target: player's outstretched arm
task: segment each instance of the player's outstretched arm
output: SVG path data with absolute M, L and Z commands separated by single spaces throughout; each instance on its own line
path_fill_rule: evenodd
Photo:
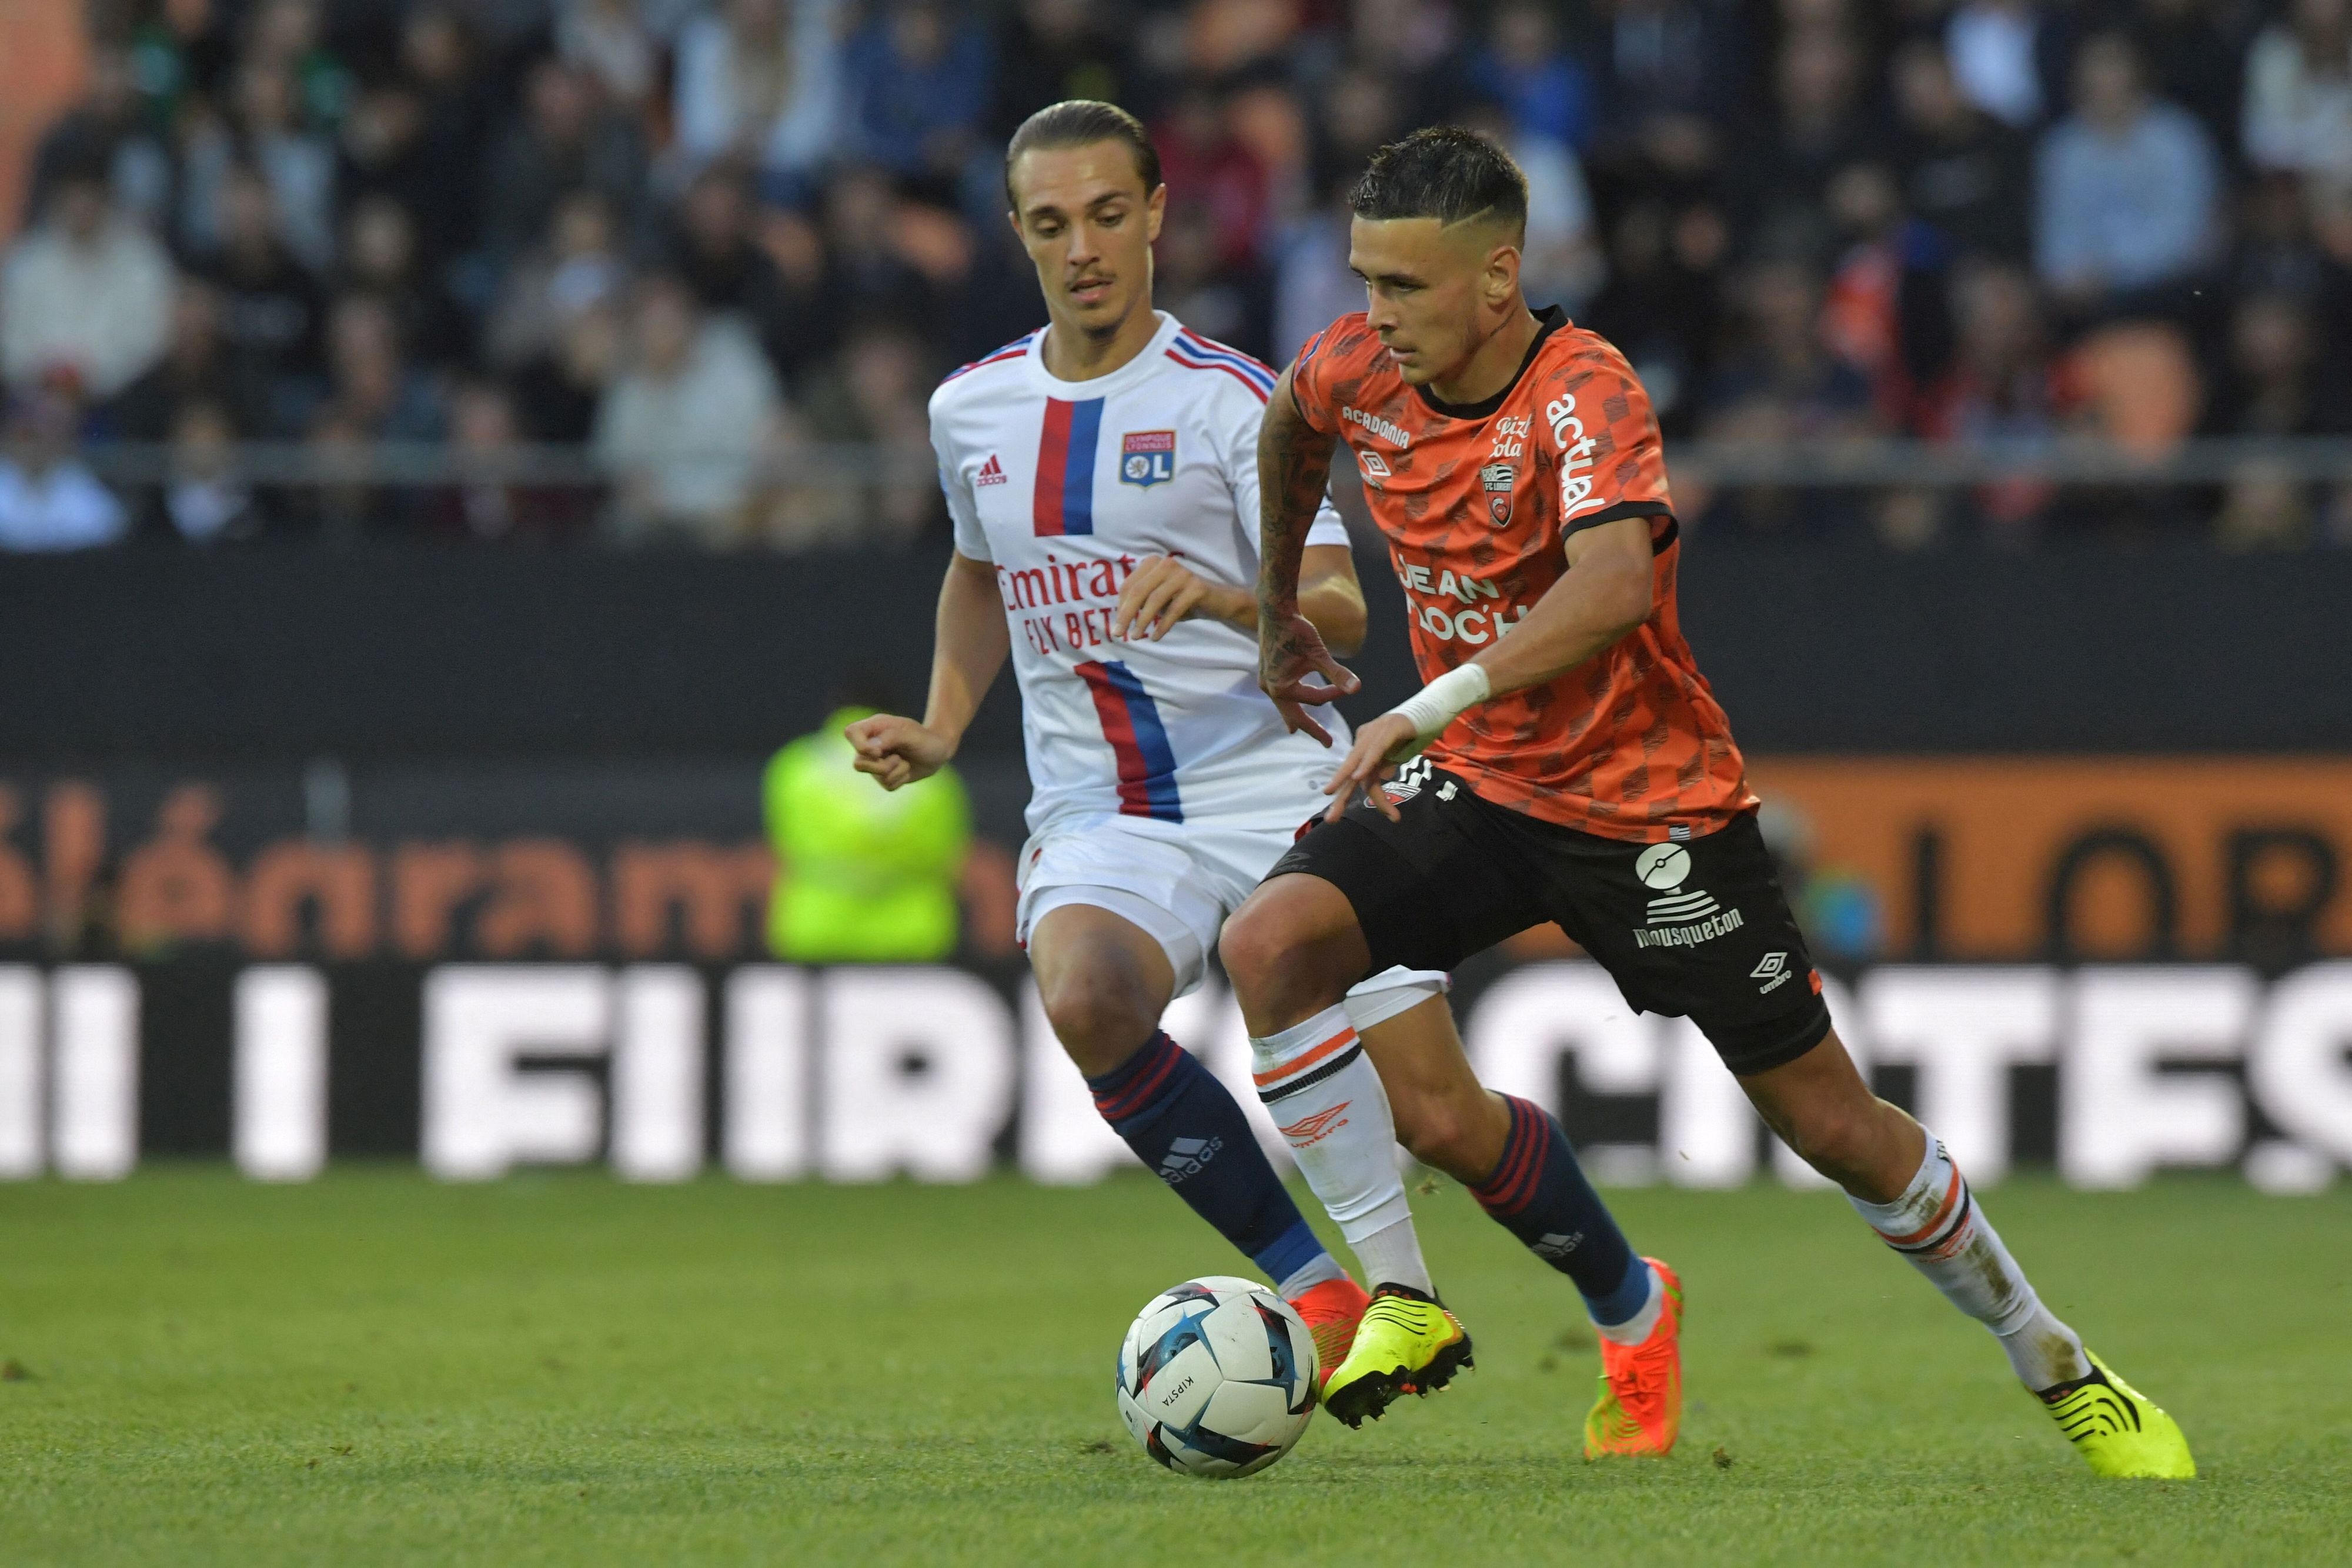
M 945 576 L 937 607 L 935 653 L 925 714 L 921 723 L 898 716 L 878 715 L 850 725 L 845 732 L 856 753 L 853 765 L 892 790 L 934 773 L 952 758 L 981 701 L 1009 654 L 1010 638 L 992 563 L 954 553 Z
M 1301 413 L 1293 391 L 1292 371 L 1286 370 L 1270 396 L 1260 430 L 1258 454 L 1261 520 L 1261 567 L 1257 601 L 1261 663 L 1260 684 L 1274 700 L 1290 731 L 1305 731 L 1328 747 L 1329 733 L 1304 711 L 1307 704 L 1319 705 L 1355 692 L 1361 683 L 1333 658 L 1314 622 L 1302 612 L 1300 578 L 1307 537 L 1328 483 L 1335 437 L 1314 429 Z
M 1371 787 L 1392 773 L 1395 764 L 1428 745 L 1465 709 L 1486 700 L 1556 679 L 1618 642 L 1649 619 L 1654 592 L 1650 517 L 1636 515 L 1570 534 L 1563 545 L 1570 568 L 1511 629 L 1470 661 L 1433 681 L 1412 698 L 1360 728 L 1352 747 L 1325 788 L 1336 798 L 1328 814 L 1335 821 L 1360 791 L 1392 820 L 1398 813 L 1383 791 Z

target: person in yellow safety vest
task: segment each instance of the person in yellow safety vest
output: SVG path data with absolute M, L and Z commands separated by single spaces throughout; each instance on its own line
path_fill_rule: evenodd
M 835 711 L 815 732 L 793 740 L 776 752 L 763 772 L 763 816 L 778 867 L 768 917 L 768 947 L 778 959 L 809 963 L 934 961 L 951 956 L 959 939 L 958 883 L 971 835 L 965 788 L 950 768 L 897 792 L 878 790 L 852 767 L 855 754 L 843 731 L 876 709 L 854 705 Z

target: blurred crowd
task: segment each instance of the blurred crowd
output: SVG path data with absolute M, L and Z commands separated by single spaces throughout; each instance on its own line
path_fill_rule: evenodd
M 1001 147 L 1027 112 L 1065 96 L 1111 98 L 1143 116 L 1162 149 L 1171 197 L 1158 255 L 1158 301 L 1200 330 L 1276 362 L 1361 294 L 1345 269 L 1345 191 L 1374 146 L 1422 122 L 1468 122 L 1506 140 L 1532 182 L 1528 288 L 1617 340 L 1643 374 L 1671 437 L 1771 442 L 1869 435 L 2032 442 L 2084 433 L 2157 454 L 2188 434 L 2304 435 L 2352 432 L 2352 0 L 96 0 L 87 92 L 39 143 L 24 224 L 0 267 L 0 371 L 9 392 L 0 549 L 302 535 L 809 546 L 912 540 L 940 524 L 926 451 L 925 397 L 940 375 L 1040 322 L 1036 287 L 1003 218 Z M 2256 470 L 2213 490 L 2101 494 L 2022 482 L 1868 496 L 1755 488 L 1681 497 L 1697 527 L 1913 546 L 1965 537 L 2211 535 L 2247 546 L 2352 537 L 2334 492 Z M 255 485 L 234 459 L 246 441 L 299 444 L 331 461 L 386 440 L 492 454 L 520 442 L 580 444 L 612 482 Z M 112 441 L 169 448 L 154 483 L 103 486 L 77 454 Z M 845 471 L 817 457 L 850 446 L 871 455 Z

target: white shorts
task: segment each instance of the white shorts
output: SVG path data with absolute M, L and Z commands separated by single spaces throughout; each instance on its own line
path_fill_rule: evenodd
M 1017 936 L 1024 948 L 1036 924 L 1050 910 L 1073 904 L 1102 908 L 1140 927 L 1160 943 L 1175 975 L 1175 996 L 1187 995 L 1202 983 L 1223 924 L 1293 842 L 1297 825 L 1220 821 L 1173 822 L 1141 817 L 1108 816 L 1047 827 L 1022 846 L 1018 872 Z M 1353 1027 L 1365 1030 L 1448 990 L 1444 973 L 1391 967 L 1352 988 L 1345 1000 Z

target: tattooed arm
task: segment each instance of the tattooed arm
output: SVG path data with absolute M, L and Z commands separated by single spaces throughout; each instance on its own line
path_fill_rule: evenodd
M 1260 685 L 1275 701 L 1291 732 L 1304 731 L 1328 747 L 1329 733 L 1304 710 L 1356 692 L 1361 683 L 1333 658 L 1316 625 L 1301 610 L 1299 577 L 1307 539 L 1328 485 L 1336 437 L 1315 431 L 1300 412 L 1292 387 L 1292 371 L 1286 370 L 1267 403 L 1258 440 L 1261 521 L 1261 558 L 1257 622 L 1261 651 Z

